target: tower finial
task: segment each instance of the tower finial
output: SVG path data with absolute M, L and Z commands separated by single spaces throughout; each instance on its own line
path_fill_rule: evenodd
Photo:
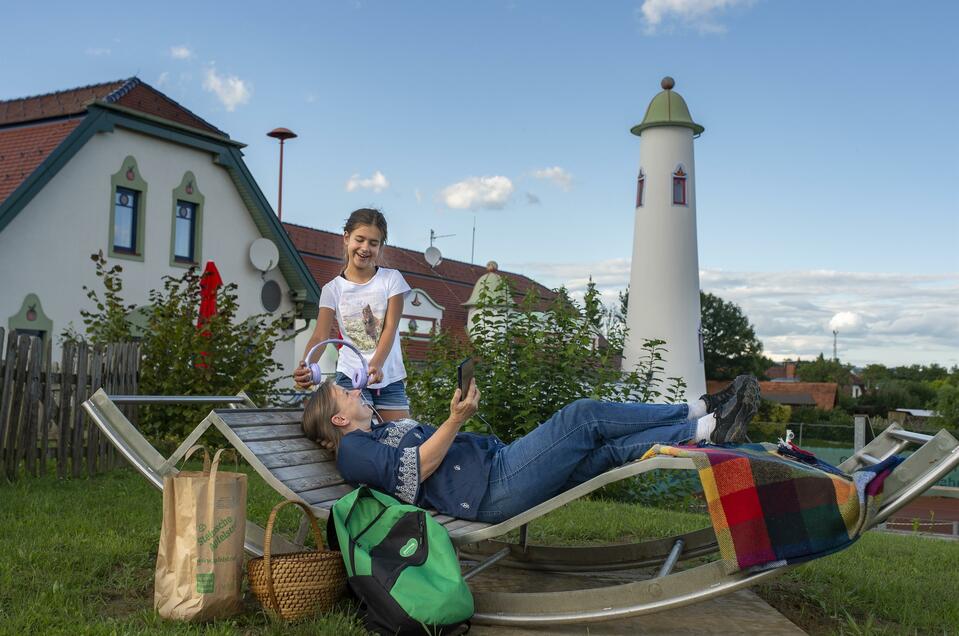
M 671 90 L 675 85 L 675 80 L 669 76 L 665 76 L 661 82 L 661 87 L 665 90 Z

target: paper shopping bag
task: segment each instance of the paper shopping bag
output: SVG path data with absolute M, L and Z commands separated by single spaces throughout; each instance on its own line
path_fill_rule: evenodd
M 163 517 L 156 565 L 154 606 L 160 616 L 171 619 L 201 621 L 230 616 L 240 611 L 246 517 L 247 477 L 243 473 L 219 471 L 220 458 L 224 448 L 217 451 L 211 464 L 206 448 L 195 446 L 186 453 L 185 462 L 197 448 L 204 451 L 204 471 L 184 471 L 164 477 L 163 500 Z

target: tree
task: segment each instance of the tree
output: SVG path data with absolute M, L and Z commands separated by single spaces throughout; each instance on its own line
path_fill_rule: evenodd
M 796 371 L 797 376 L 804 382 L 833 382 L 841 386 L 848 386 L 850 382 L 851 366 L 832 359 L 825 359 L 822 352 L 815 360 L 798 365 Z
M 750 374 L 762 377 L 765 370 L 762 343 L 756 336 L 753 328 L 739 306 L 712 294 L 700 292 L 705 372 L 708 379 L 721 380 L 731 379 L 741 374 Z

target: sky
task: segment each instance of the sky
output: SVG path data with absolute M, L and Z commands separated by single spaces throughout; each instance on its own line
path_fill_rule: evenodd
M 648 0 L 593 2 L 501 0 L 478 2 L 332 0 L 323 2 L 229 3 L 134 3 L 126 6 L 46 2 L 41 9 L 17 2 L 4 10 L 4 37 L 0 43 L 0 100 L 137 76 L 246 144 L 245 160 L 269 200 L 277 201 L 278 147 L 265 133 L 281 125 L 300 135 L 285 146 L 282 220 L 337 232 L 351 209 L 381 207 L 390 224 L 389 243 L 419 251 L 429 246 L 431 229 L 445 258 L 487 263 L 580 293 L 591 276 L 612 303 L 628 283 L 641 138 L 629 134 L 668 74 L 706 132 L 695 141 L 698 239 L 701 288 L 741 305 L 773 359 L 830 355 L 836 328 L 840 359 L 853 364 L 959 364 L 959 46 L 955 32 L 959 3 L 922 1 Z

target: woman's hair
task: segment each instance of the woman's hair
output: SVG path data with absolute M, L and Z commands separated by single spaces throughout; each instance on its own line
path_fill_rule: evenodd
M 305 435 L 310 439 L 321 443 L 327 448 L 332 447 L 333 454 L 337 452 L 342 436 L 342 431 L 331 422 L 332 418 L 338 411 L 334 397 L 332 380 L 328 380 L 322 383 L 305 404 L 302 424 Z

